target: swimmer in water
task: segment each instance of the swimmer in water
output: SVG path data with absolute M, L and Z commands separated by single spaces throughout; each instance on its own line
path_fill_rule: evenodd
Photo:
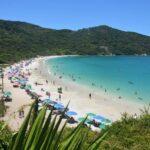
M 115 89 L 118 91 L 121 89 L 119 88 Z
M 135 91 L 134 94 L 137 95 L 137 91 Z
M 133 82 L 132 81 L 128 81 L 129 84 L 133 84 Z
M 94 82 L 93 84 L 92 82 L 92 86 L 95 86 Z

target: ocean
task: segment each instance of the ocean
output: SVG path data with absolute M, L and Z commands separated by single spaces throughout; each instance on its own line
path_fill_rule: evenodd
M 100 91 L 105 93 L 114 95 L 120 99 L 126 99 L 138 102 L 147 104 L 150 103 L 150 57 L 148 56 L 70 56 L 66 57 L 59 57 L 51 59 L 46 60 L 46 65 L 48 70 L 49 69 L 54 73 L 52 74 L 60 78 L 83 85 L 87 87 L 93 91 L 93 90 L 97 92 Z

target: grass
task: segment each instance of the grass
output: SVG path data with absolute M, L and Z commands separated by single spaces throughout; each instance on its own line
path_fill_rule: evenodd
M 150 113 L 143 112 L 139 117 L 135 119 L 133 116 L 129 116 L 126 114 L 123 115 L 121 120 L 114 123 L 107 129 L 102 132 L 110 131 L 109 132 L 105 138 L 105 140 L 100 144 L 100 148 L 102 149 L 117 150 L 150 150 Z

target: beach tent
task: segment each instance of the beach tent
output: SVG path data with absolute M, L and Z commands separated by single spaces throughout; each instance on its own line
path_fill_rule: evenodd
M 77 113 L 73 111 L 70 111 L 66 112 L 66 115 L 69 116 L 73 116 L 77 115 Z

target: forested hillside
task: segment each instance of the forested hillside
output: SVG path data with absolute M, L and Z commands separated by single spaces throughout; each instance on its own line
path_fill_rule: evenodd
M 38 55 L 64 54 L 79 54 L 98 55 L 96 54 L 103 55 L 108 55 L 112 54 L 121 55 L 146 54 L 144 53 L 150 54 L 150 37 L 143 35 L 131 32 L 126 32 L 122 31 L 106 26 L 100 26 L 73 31 L 69 30 L 60 30 L 48 29 L 44 28 L 24 22 L 0 20 L 0 62 L 10 62 L 17 61 L 21 59 L 29 58 L 34 57 Z

